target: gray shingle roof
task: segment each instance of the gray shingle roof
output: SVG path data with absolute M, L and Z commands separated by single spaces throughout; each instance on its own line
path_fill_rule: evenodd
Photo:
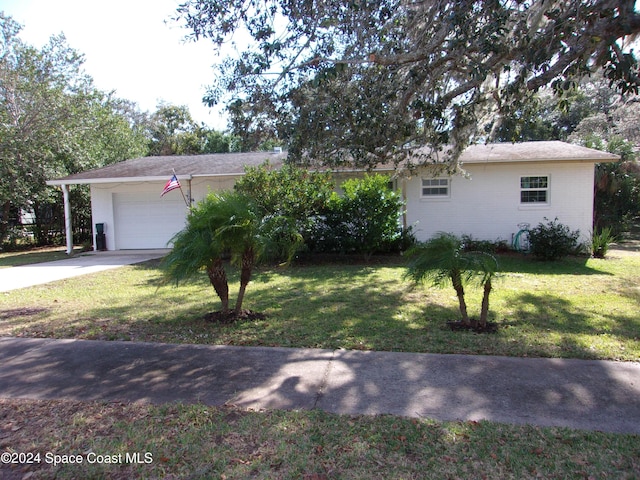
M 559 141 L 538 141 L 534 142 L 512 143 L 500 143 L 481 145 L 472 145 L 465 150 L 460 159 L 461 163 L 501 163 L 524 162 L 567 161 L 609 162 L 618 160 L 619 156 L 613 154 Z
M 243 174 L 245 166 L 257 166 L 267 160 L 275 167 L 280 167 L 286 158 L 286 153 L 254 152 L 250 153 L 239 153 L 173 156 L 160 156 L 136 158 L 100 168 L 49 181 L 50 185 L 138 181 L 167 180 L 175 171 L 179 179 L 202 176 L 235 176 Z M 559 141 L 541 141 L 543 142 L 503 143 L 480 145 L 473 145 L 467 148 L 460 158 L 461 164 L 488 163 L 540 162 L 549 161 L 607 162 L 619 160 L 619 156 Z
M 257 152 L 245 153 L 210 154 L 177 156 L 154 156 L 137 158 L 128 160 L 97 169 L 90 170 L 65 177 L 49 181 L 50 185 L 98 183 L 148 180 L 166 180 L 172 176 L 174 169 L 179 179 L 200 176 L 233 176 L 243 174 L 245 166 L 258 166 L 267 160 L 275 167 L 281 166 L 287 153 Z

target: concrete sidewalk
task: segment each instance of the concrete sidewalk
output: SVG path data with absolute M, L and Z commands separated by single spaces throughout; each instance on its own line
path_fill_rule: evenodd
M 102 271 L 163 257 L 170 250 L 139 250 L 135 251 L 124 251 L 90 252 L 78 254 L 66 259 L 48 262 L 0 269 L 0 292 L 4 292 L 47 283 L 73 277 Z
M 640 434 L 640 364 L 598 361 L 357 351 L 163 344 L 70 340 L 0 338 L 0 397 L 9 398 L 95 400 L 137 402 L 200 402 L 212 405 L 232 404 L 242 408 L 262 409 L 319 409 L 342 414 L 388 414 L 444 420 L 487 420 L 517 424 L 530 424 Z

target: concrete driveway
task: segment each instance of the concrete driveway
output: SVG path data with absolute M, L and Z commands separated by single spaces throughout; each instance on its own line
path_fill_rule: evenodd
M 170 251 L 164 248 L 157 250 L 144 250 L 93 252 L 77 254 L 67 259 L 43 263 L 5 268 L 0 269 L 0 292 L 5 292 L 13 290 L 47 283 L 73 277 L 107 270 L 163 257 Z

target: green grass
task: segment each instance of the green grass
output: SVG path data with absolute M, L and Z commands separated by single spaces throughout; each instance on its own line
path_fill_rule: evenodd
M 65 247 L 42 247 L 24 251 L 8 252 L 0 253 L 0 268 L 19 266 L 65 259 L 68 258 Z M 81 252 L 81 247 L 74 247 L 74 252 Z
M 452 288 L 436 289 L 425 286 L 414 287 L 403 280 L 404 268 L 398 259 L 371 265 L 315 265 L 257 271 L 248 289 L 244 307 L 267 314 L 266 320 L 244 320 L 232 325 L 208 323 L 202 319 L 206 313 L 220 308 L 217 299 L 205 276 L 185 285 L 157 287 L 160 276 L 156 261 L 7 293 L 0 296 L 0 335 L 192 343 L 359 349 L 391 351 L 614 359 L 636 361 L 640 359 L 640 254 L 621 254 L 604 260 L 572 258 L 557 262 L 545 263 L 516 256 L 500 257 L 502 272 L 492 293 L 490 320 L 499 323 L 499 333 L 482 335 L 448 331 L 445 322 L 458 319 L 457 302 Z M 480 288 L 468 288 L 469 314 L 478 315 L 481 297 Z M 232 293 L 237 291 L 237 275 L 232 271 Z
M 90 464 L 85 460 L 82 465 L 33 465 L 21 470 L 20 475 L 30 472 L 33 478 L 103 478 L 118 479 L 141 478 L 308 479 L 413 479 L 417 478 L 566 479 L 604 478 L 631 479 L 640 476 L 640 444 L 638 436 L 575 431 L 562 428 L 540 428 L 532 426 L 512 426 L 487 422 L 439 422 L 390 416 L 340 416 L 316 410 L 300 412 L 292 411 L 245 412 L 234 408 L 176 404 L 156 406 L 133 404 L 24 401 L 0 401 L 2 441 L 20 452 L 81 455 L 87 460 L 89 453 L 124 459 L 136 452 L 151 463 Z
M 158 287 L 157 261 L 0 294 L 0 335 L 246 345 L 257 345 L 590 358 L 640 360 L 640 255 L 618 253 L 607 260 L 568 259 L 557 263 L 542 263 L 513 255 L 500 258 L 503 271 L 492 295 L 491 320 L 501 325 L 497 335 L 450 332 L 444 322 L 459 318 L 453 289 L 414 288 L 403 280 L 404 267 L 397 260 L 374 265 L 322 265 L 260 270 L 248 288 L 245 307 L 268 314 L 264 321 L 244 320 L 232 325 L 206 323 L 202 316 L 220 306 L 205 276 L 185 285 Z M 0 400 L 0 451 L 114 455 L 130 453 L 152 454 L 152 464 L 87 464 L 71 466 L 30 465 L 15 469 L 0 465 L 0 477 L 19 478 L 127 478 L 325 479 L 342 478 L 490 478 L 511 479 L 546 478 L 640 478 L 640 442 L 638 436 L 480 422 L 443 422 L 387 416 L 339 416 L 320 411 L 251 411 L 195 405 L 156 405 L 56 401 Z M 467 298 L 471 314 L 478 314 L 481 291 L 470 287 Z M 237 272 L 233 273 L 232 291 L 237 291 Z

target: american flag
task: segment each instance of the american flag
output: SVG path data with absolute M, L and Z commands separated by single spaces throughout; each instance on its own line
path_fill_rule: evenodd
M 172 190 L 179 188 L 181 188 L 181 186 L 175 174 L 174 174 L 170 180 L 166 183 L 163 190 L 161 194 L 161 197 Z

